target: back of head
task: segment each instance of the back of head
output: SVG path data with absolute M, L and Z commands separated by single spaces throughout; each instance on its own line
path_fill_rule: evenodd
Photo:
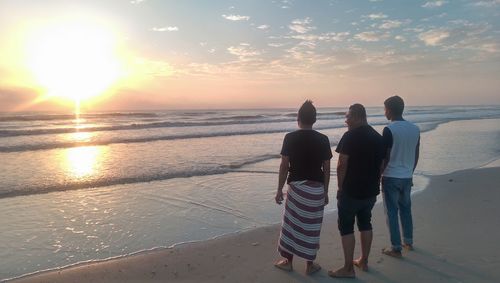
M 316 121 L 316 109 L 313 104 L 314 103 L 310 100 L 306 100 L 302 105 L 299 110 L 298 113 L 298 121 L 305 125 L 310 125 L 312 126 Z
M 363 105 L 358 103 L 357 103 L 350 106 L 349 109 L 351 117 L 357 120 L 364 121 L 368 120 L 367 119 L 366 111 Z
M 397 117 L 402 116 L 404 109 L 404 102 L 402 98 L 398 96 L 392 96 L 385 100 L 384 105 L 390 112 L 392 115 L 397 116 Z

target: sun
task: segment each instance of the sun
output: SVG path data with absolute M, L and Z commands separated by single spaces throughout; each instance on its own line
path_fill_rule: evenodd
M 50 99 L 55 98 L 74 101 L 77 105 L 81 102 L 102 94 L 116 82 L 120 75 L 120 63 L 116 50 L 116 37 L 113 32 L 105 27 L 89 22 L 62 22 L 42 27 L 32 34 L 27 46 L 27 62 L 28 68 L 37 83 L 44 92 L 46 97 Z

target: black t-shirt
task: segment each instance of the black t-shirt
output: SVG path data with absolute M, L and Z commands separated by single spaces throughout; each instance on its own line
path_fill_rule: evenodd
M 382 136 L 369 125 L 365 125 L 348 131 L 344 134 L 335 151 L 349 156 L 346 175 L 342 187 L 343 192 L 352 198 L 361 199 L 366 199 L 378 195 L 380 191 L 379 185 L 380 171 L 380 167 L 384 154 L 384 149 Z
M 281 155 L 289 157 L 290 165 L 287 182 L 307 180 L 324 183 L 324 174 L 322 168 L 323 162 L 332 158 L 332 153 L 328 137 L 314 130 L 297 130 L 286 135 L 284 139 L 282 148 Z

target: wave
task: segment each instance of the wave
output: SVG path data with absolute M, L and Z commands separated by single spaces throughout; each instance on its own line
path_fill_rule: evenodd
M 141 137 L 131 138 L 125 138 L 121 137 L 102 141 L 80 142 L 55 142 L 47 143 L 27 144 L 11 146 L 0 146 L 0 153 L 20 152 L 66 148 L 89 146 L 101 146 L 115 144 L 144 143 L 156 141 L 176 140 L 185 139 L 205 138 L 218 137 L 239 136 L 261 134 L 283 133 L 292 129 L 281 129 L 259 130 L 255 130 L 224 132 L 214 132 L 198 134 L 189 134 Z M 326 130 L 346 127 L 342 125 L 337 126 L 319 127 L 315 127 L 316 130 Z
M 240 162 L 234 163 L 227 165 L 222 165 L 213 168 L 178 172 L 135 176 L 112 178 L 104 178 L 93 180 L 74 182 L 69 182 L 62 184 L 58 184 L 33 187 L 28 187 L 21 189 L 17 188 L 13 190 L 0 191 L 0 199 L 4 198 L 28 195 L 39 194 L 62 191 L 97 188 L 118 185 L 161 181 L 176 178 L 183 178 L 201 176 L 223 174 L 231 172 L 239 172 L 235 170 L 242 167 L 275 158 L 279 158 L 280 155 L 274 154 L 266 154 L 245 159 Z
M 245 170 L 245 166 L 273 159 L 279 158 L 280 154 L 265 154 L 244 159 L 229 164 L 221 165 L 212 168 L 186 171 L 134 176 L 111 178 L 104 178 L 93 180 L 74 182 L 70 182 L 62 184 L 48 185 L 36 187 L 29 187 L 21 189 L 17 188 L 12 190 L 0 191 L 0 199 L 4 198 L 61 191 L 96 188 L 117 185 L 140 183 L 169 180 L 167 179 L 223 174 L 234 172 L 265 173 L 273 174 L 277 172 Z M 438 125 L 449 122 L 454 120 L 450 119 L 440 121 L 416 123 L 420 128 L 422 132 L 433 131 Z M 247 135 L 256 134 L 253 132 L 241 132 L 239 133 L 213 134 L 209 136 L 228 135 Z M 186 137 L 158 137 L 155 139 L 147 139 L 147 141 L 134 140 L 128 142 L 145 142 L 153 140 L 180 138 Z M 330 146 L 336 146 L 338 142 L 334 139 L 330 139 Z M 317 130 L 322 130 L 340 128 L 340 127 L 333 127 L 317 128 Z M 41 145 L 39 149 L 46 149 L 55 145 Z M 10 147 L 10 151 L 25 151 L 20 149 L 16 150 Z M 0 151 L 9 152 L 6 148 L 0 148 Z M 85 143 L 80 143 L 77 146 L 90 145 Z M 384 124 L 372 124 L 375 126 Z M 282 130 L 271 132 L 283 132 Z M 76 146 L 68 144 L 67 146 Z M 56 145 L 58 148 L 62 145 Z
M 193 127 L 214 126 L 243 125 L 253 124 L 280 123 L 295 122 L 295 119 L 287 118 L 280 118 L 262 119 L 265 118 L 270 118 L 266 115 L 255 115 L 251 116 L 241 116 L 219 117 L 207 119 L 205 121 L 187 122 L 175 122 L 165 121 L 145 123 L 133 123 L 124 125 L 104 126 L 96 126 L 76 128 L 75 127 L 53 128 L 22 129 L 16 130 L 10 130 L 6 129 L 0 130 L 0 138 L 6 137 L 27 136 L 58 134 L 74 133 L 78 131 L 95 132 L 129 130 L 137 130 L 157 128 Z M 340 118 L 336 111 L 329 113 L 321 113 L 317 114 L 320 116 L 324 115 L 322 121 L 336 120 Z M 382 115 L 372 115 L 370 118 L 379 117 Z
M 0 130 L 0 138 L 4 137 L 27 136 L 40 135 L 73 133 L 78 131 L 83 132 L 119 131 L 120 130 L 136 130 L 156 128 L 190 127 L 211 126 L 220 126 L 237 125 L 252 124 L 275 123 L 294 122 L 296 119 L 281 118 L 281 119 L 246 121 L 224 121 L 202 122 L 165 122 L 167 121 L 148 123 L 135 123 L 124 125 L 90 127 L 76 129 L 75 127 L 67 128 L 50 128 L 34 129 L 12 130 Z M 331 119 L 322 119 L 325 120 L 335 120 L 335 118 Z
M 16 115 L 0 116 L 0 122 L 5 122 L 28 121 L 41 121 L 64 120 L 75 120 L 76 116 L 73 114 L 36 114 L 34 115 Z M 112 112 L 110 113 L 88 113 L 80 114 L 78 118 L 89 119 L 112 118 L 116 117 L 149 118 L 159 116 L 155 113 L 147 112 Z
M 0 146 L 0 153 L 6 153 L 32 151 L 68 148 L 90 146 L 101 146 L 115 144 L 144 143 L 158 141 L 189 139 L 204 138 L 236 136 L 263 134 L 285 133 L 293 129 L 281 128 L 279 129 L 258 129 L 227 132 L 216 132 L 189 134 L 168 135 L 158 136 L 136 137 L 132 138 L 122 137 L 113 138 L 108 140 L 96 141 L 64 142 L 56 142 L 28 144 L 9 146 Z M 438 119 L 430 121 L 414 122 L 421 128 L 421 132 L 430 131 L 434 129 L 440 124 L 456 120 L 457 119 Z M 333 125 L 331 126 L 315 127 L 315 130 L 327 130 L 343 128 L 346 126 L 342 125 Z M 378 126 L 387 124 L 385 121 L 383 122 L 371 123 L 372 126 Z M 336 144 L 332 139 L 332 144 Z M 461 119 L 465 121 L 469 119 Z
M 219 117 L 207 118 L 206 120 L 218 121 L 219 120 L 249 120 L 266 118 L 269 116 L 265 115 L 259 114 L 261 115 L 239 115 L 231 116 Z
M 85 141 L 75 142 L 56 142 L 28 144 L 9 146 L 0 146 L 0 153 L 22 152 L 29 151 L 48 150 L 53 149 L 89 146 L 101 146 L 114 144 L 143 143 L 158 141 L 189 139 L 201 138 L 222 137 L 229 136 L 265 134 L 284 133 L 294 129 L 283 128 L 278 129 L 258 129 L 228 132 L 214 132 L 194 134 L 187 134 L 169 135 L 157 136 L 137 137 L 133 138 L 119 137 L 107 140 L 84 142 Z M 451 118 L 441 119 L 435 119 L 424 121 L 413 121 L 421 128 L 421 132 L 431 131 L 441 124 L 458 120 L 465 120 L 484 119 L 499 118 L 498 114 L 493 116 L 475 117 L 456 119 Z M 329 130 L 333 129 L 344 128 L 344 125 L 333 125 L 329 126 L 315 127 L 315 130 Z M 371 123 L 369 124 L 373 126 L 387 125 L 386 121 L 381 122 Z
M 336 111 L 332 112 L 319 112 L 317 113 L 317 117 L 334 116 L 344 116 L 346 112 L 344 111 Z M 293 113 L 288 113 L 283 115 L 283 116 L 288 117 L 297 117 L 297 113 L 295 112 Z

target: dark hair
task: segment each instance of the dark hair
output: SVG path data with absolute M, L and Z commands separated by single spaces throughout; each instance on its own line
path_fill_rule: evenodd
M 313 104 L 314 103 L 310 100 L 306 100 L 302 105 L 299 110 L 298 113 L 298 121 L 306 125 L 313 125 L 316 121 L 316 109 Z
M 402 116 L 404 108 L 404 102 L 402 98 L 398 96 L 394 96 L 387 98 L 384 102 L 385 107 L 389 110 L 392 115 L 397 116 Z
M 350 113 L 352 117 L 358 119 L 366 121 L 367 119 L 366 111 L 364 106 L 361 104 L 358 103 L 351 105 L 349 108 Z

